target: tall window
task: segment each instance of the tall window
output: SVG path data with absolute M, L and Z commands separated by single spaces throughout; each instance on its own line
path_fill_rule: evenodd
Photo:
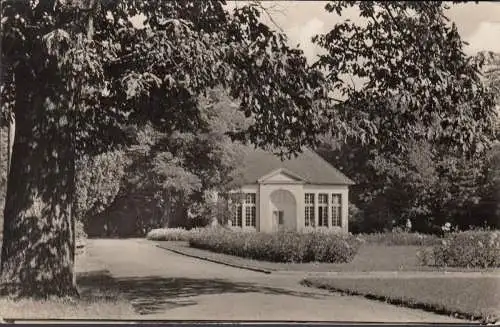
M 323 227 L 328 227 L 328 194 L 327 194 L 322 193 L 318 194 L 318 226 Z
M 245 226 L 249 226 L 256 227 L 256 194 L 254 193 L 246 193 L 245 196 Z
M 332 194 L 332 203 L 331 207 L 332 217 L 332 226 L 341 226 L 341 194 Z
M 233 218 L 233 225 L 235 226 L 242 227 L 242 207 L 241 203 L 237 203 L 239 204 L 236 204 L 234 213 Z
M 315 197 L 314 193 L 306 193 L 305 196 L 305 226 L 308 227 L 314 227 L 315 225 L 314 197 Z
M 243 208 L 242 204 L 241 199 L 238 194 L 232 194 L 231 199 L 231 203 L 233 204 L 234 208 L 232 220 L 232 225 L 235 226 L 242 227 L 243 213 Z

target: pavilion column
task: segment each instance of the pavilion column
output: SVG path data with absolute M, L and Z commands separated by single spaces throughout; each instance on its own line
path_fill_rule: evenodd
M 332 227 L 332 218 L 333 214 L 332 207 L 333 201 L 331 193 L 327 193 L 327 228 L 331 229 Z
M 318 192 L 315 192 L 314 195 L 314 218 L 315 222 L 314 224 L 314 228 L 317 228 L 319 225 L 319 201 Z

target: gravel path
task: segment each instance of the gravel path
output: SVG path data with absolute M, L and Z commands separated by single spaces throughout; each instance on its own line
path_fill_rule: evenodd
M 424 322 L 447 323 L 464 321 L 419 310 L 404 308 L 354 296 L 344 296 L 298 285 L 302 277 L 298 274 L 265 274 L 226 266 L 180 255 L 155 247 L 154 243 L 143 240 L 128 239 L 126 240 L 90 240 L 85 257 L 77 266 L 80 271 L 86 270 L 85 266 L 101 266 L 109 271 L 122 292 L 131 302 L 138 313 L 145 319 L 220 320 L 248 320 L 325 321 L 386 322 Z

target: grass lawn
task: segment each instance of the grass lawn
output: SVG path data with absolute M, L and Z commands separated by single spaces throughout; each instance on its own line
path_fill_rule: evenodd
M 11 319 L 97 319 L 102 316 L 112 320 L 127 319 L 137 319 L 138 315 L 134 310 L 130 302 L 121 295 L 112 286 L 112 279 L 104 268 L 103 265 L 96 261 L 89 255 L 77 256 L 75 267 L 77 274 L 77 282 L 80 295 L 78 299 L 66 299 L 56 298 L 43 300 L 23 299 L 17 300 L 0 296 L 0 317 L 8 322 Z
M 278 263 L 254 260 L 190 247 L 187 242 L 155 241 L 160 247 L 180 252 L 185 254 L 217 261 L 233 265 L 243 266 L 272 271 L 293 271 L 316 272 L 362 272 L 385 271 L 484 271 L 484 269 L 448 268 L 442 268 L 423 266 L 419 265 L 417 259 L 416 254 L 420 247 L 416 246 L 393 246 L 370 244 L 366 244 L 362 246 L 352 262 L 348 263 Z
M 26 299 L 16 300 L 3 297 L 0 298 L 0 317 L 7 321 L 11 319 L 96 319 L 100 317 L 105 317 L 108 319 L 132 319 L 137 318 L 137 313 L 135 313 L 131 304 L 117 293 L 109 289 L 105 286 L 106 282 L 102 280 L 105 275 L 102 271 L 94 274 L 103 281 L 96 283 L 92 273 L 79 273 L 77 278 L 80 295 L 80 299 L 62 299 L 58 298 L 43 300 L 38 300 Z
M 485 322 L 493 322 L 500 319 L 500 278 L 492 277 L 429 277 L 395 278 L 391 277 L 381 278 L 319 278 L 311 277 L 304 280 L 305 285 L 339 291 L 349 294 L 362 295 L 372 299 L 376 299 L 415 308 L 419 308 L 446 314 L 454 314 L 469 319 L 479 319 Z
M 24 299 L 13 299 L 5 297 L 0 297 L 0 318 L 8 322 L 12 319 L 85 319 L 97 319 L 100 317 L 105 317 L 112 320 L 127 319 L 137 319 L 138 317 L 131 304 L 117 292 L 108 287 L 108 280 L 106 271 L 104 271 L 102 265 L 94 261 L 88 256 L 78 256 L 75 264 L 75 268 L 77 272 L 77 282 L 80 295 L 80 299 L 68 299 L 55 298 L 42 300 Z

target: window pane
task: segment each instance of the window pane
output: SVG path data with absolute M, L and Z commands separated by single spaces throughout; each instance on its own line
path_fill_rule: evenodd
M 341 194 L 332 194 L 332 204 L 331 208 L 332 212 L 332 226 L 341 226 Z
M 318 210 L 318 226 L 327 227 L 328 225 L 328 194 L 327 194 L 322 193 L 318 195 L 318 203 L 319 201 Z
M 245 226 L 251 226 L 255 227 L 256 225 L 256 194 L 254 193 L 246 193 L 245 196 L 245 202 L 244 206 L 245 210 Z
M 332 194 L 332 204 L 334 204 L 335 206 L 335 204 L 339 205 L 341 201 L 341 195 L 339 194 Z
M 242 227 L 242 217 L 243 219 L 242 209 L 243 209 L 241 205 L 240 204 L 237 208 L 237 226 Z
M 242 225 L 242 205 L 240 204 L 241 205 L 237 205 L 234 207 L 233 218 L 233 226 L 237 226 L 241 227 Z
M 327 204 L 328 202 L 328 194 L 322 194 L 324 193 L 320 194 L 319 193 L 319 197 L 318 199 L 320 204 Z
M 318 207 L 318 226 L 325 227 L 329 226 L 328 225 L 328 210 L 326 206 L 322 206 Z
M 341 226 L 341 212 L 340 207 L 336 206 L 338 207 L 332 207 L 332 226 Z
M 238 215 L 238 207 L 236 206 L 235 205 L 232 209 L 232 217 L 233 225 L 236 224 L 237 219 Z
M 245 225 L 247 226 L 251 226 L 251 207 L 245 207 Z
M 246 193 L 245 199 L 245 203 L 248 204 L 255 204 L 256 202 L 256 194 L 254 193 Z
M 305 213 L 304 211 L 305 225 L 306 227 L 310 226 L 314 226 L 315 224 L 314 206 L 315 194 L 313 193 L 306 193 L 305 196 Z
M 312 193 L 306 193 L 305 196 L 305 203 L 308 204 L 314 204 L 314 194 Z
M 313 226 L 314 224 L 314 208 L 309 206 L 306 206 L 305 211 L 305 226 Z

